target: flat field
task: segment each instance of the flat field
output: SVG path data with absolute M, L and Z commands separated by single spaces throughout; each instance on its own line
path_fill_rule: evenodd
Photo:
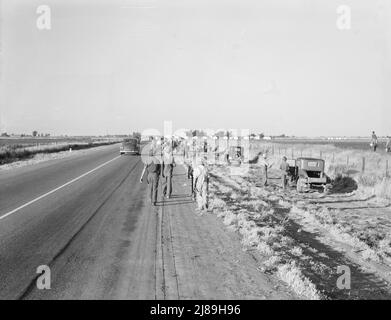
M 336 139 L 330 140 L 326 139 L 316 138 L 312 139 L 306 138 L 279 138 L 270 141 L 270 143 L 277 144 L 288 145 L 292 144 L 293 145 L 316 145 L 333 146 L 342 149 L 354 149 L 366 151 L 370 149 L 370 138 L 358 138 Z M 379 138 L 379 149 L 378 147 L 379 152 L 384 152 L 385 148 L 386 140 L 385 138 Z
M 111 138 L 85 137 L 66 137 L 46 138 L 27 137 L 23 138 L 0 138 L 0 165 L 31 159 L 37 155 L 57 153 L 70 149 L 74 150 L 83 149 L 115 143 L 121 139 Z

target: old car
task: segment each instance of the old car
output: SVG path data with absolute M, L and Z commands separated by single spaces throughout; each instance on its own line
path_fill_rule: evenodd
M 240 146 L 230 146 L 229 150 L 227 154 L 227 159 L 229 164 L 233 164 L 232 163 L 240 165 L 243 161 L 244 157 L 244 148 Z
M 325 172 L 325 162 L 323 159 L 311 158 L 307 158 L 301 157 L 296 159 L 294 163 L 290 162 L 290 175 L 292 180 L 296 182 L 296 188 L 298 192 L 303 192 L 308 191 L 312 187 L 319 187 L 326 191 L 327 184 L 329 180 Z
M 128 138 L 130 139 L 125 139 L 122 143 L 120 147 L 120 155 L 128 154 L 139 155 L 140 153 L 140 144 L 138 139 L 136 138 Z

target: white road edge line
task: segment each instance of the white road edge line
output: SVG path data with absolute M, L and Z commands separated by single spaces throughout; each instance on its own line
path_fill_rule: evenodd
M 32 204 L 63 188 L 75 182 L 80 179 L 97 170 L 108 164 L 113 161 L 121 157 L 122 156 L 118 156 L 108 161 L 89 171 L 83 174 L 78 177 L 73 179 L 62 185 L 38 197 L 28 202 L 9 212 L 1 216 L 0 215 L 0 220 L 1 220 Z

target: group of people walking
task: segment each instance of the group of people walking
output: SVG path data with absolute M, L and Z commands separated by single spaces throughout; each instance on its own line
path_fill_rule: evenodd
M 153 206 L 156 206 L 158 201 L 158 191 L 160 178 L 162 178 L 162 194 L 163 198 L 170 199 L 172 195 L 173 185 L 173 172 L 176 165 L 173 153 L 173 148 L 171 142 L 166 142 L 162 147 L 161 155 L 157 155 L 157 149 L 152 146 L 149 152 L 149 156 L 144 161 L 144 167 L 140 179 L 140 183 L 143 183 L 145 174 L 147 177 L 147 182 L 149 186 L 148 190 L 150 201 Z M 208 193 L 209 175 L 206 158 L 198 156 L 191 161 L 186 161 L 187 173 L 187 177 L 190 181 L 190 195 L 197 203 L 197 208 L 200 212 L 208 209 Z
M 163 151 L 161 157 L 157 157 L 155 148 L 150 148 L 148 157 L 145 161 L 143 170 L 140 179 L 140 183 L 143 183 L 143 179 L 146 172 L 147 174 L 147 182 L 149 186 L 149 192 L 150 200 L 152 205 L 156 206 L 157 203 L 158 189 L 160 177 L 162 177 L 163 181 L 162 188 L 163 197 L 168 199 L 171 198 L 172 192 L 172 183 L 173 171 L 175 164 L 172 147 L 168 143 L 163 147 Z

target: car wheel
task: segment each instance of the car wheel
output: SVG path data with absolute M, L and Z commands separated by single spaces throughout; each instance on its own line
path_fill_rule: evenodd
M 296 185 L 297 192 L 305 192 L 307 185 L 304 179 L 300 178 L 299 178 L 297 182 L 297 187 Z

